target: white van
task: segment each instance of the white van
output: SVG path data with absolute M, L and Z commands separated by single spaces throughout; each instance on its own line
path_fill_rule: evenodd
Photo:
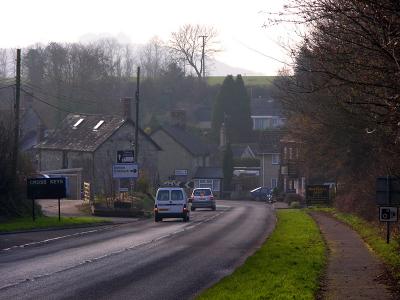
M 156 195 L 154 211 L 155 221 L 156 222 L 162 221 L 163 218 L 183 218 L 184 223 L 185 222 L 189 221 L 190 209 L 188 199 L 184 189 L 177 187 L 167 187 L 163 188 L 159 188 Z

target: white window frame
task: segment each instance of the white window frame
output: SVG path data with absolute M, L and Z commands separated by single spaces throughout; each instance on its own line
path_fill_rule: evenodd
M 80 118 L 73 126 L 73 129 L 76 129 L 84 120 L 84 118 Z
M 271 157 L 271 163 L 274 165 L 276 165 L 280 163 L 280 155 L 278 154 L 272 154 Z
M 95 126 L 93 129 L 93 131 L 96 131 L 102 126 L 105 121 L 104 120 L 100 120 Z
M 278 183 L 278 179 L 276 178 L 271 178 L 271 187 L 272 189 L 276 188 Z

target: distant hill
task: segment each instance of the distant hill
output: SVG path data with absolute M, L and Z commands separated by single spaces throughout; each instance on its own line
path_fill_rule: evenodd
M 271 85 L 273 81 L 277 76 L 246 76 L 240 73 L 235 74 L 231 74 L 234 75 L 241 74 L 244 80 L 244 82 L 247 87 L 252 86 L 269 86 Z M 209 76 L 207 79 L 209 85 L 218 85 L 222 84 L 223 81 L 226 76 L 227 75 L 223 76 Z
M 224 63 L 214 59 L 208 62 L 208 69 L 209 67 L 208 73 L 212 76 L 218 76 L 235 75 L 240 74 L 243 76 L 261 76 L 265 74 L 259 73 L 250 70 L 238 67 L 234 67 L 230 65 Z

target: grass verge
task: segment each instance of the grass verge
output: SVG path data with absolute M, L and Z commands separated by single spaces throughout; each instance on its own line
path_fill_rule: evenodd
M 100 223 L 109 222 L 108 220 L 104 219 L 89 217 L 61 217 L 61 221 L 58 220 L 58 217 L 49 217 L 44 216 L 40 217 L 37 217 L 35 222 L 32 221 L 32 218 L 28 217 L 19 218 L 2 222 L 0 224 L 0 232 L 7 232 L 36 229 L 51 228 L 59 227 L 72 226 L 86 224 Z
M 277 212 L 278 218 L 276 229 L 258 251 L 252 256 L 247 259 L 245 263 L 232 274 L 222 280 L 199 296 L 198 299 L 314 299 L 319 287 L 319 280 L 326 261 L 326 248 L 318 227 L 309 215 L 301 210 L 292 210 L 281 210 Z
M 351 214 L 342 213 L 333 208 L 327 208 L 323 209 L 321 208 L 316 210 L 327 212 L 331 214 L 339 220 L 347 224 L 356 231 L 374 252 L 382 259 L 385 264 L 389 266 L 392 274 L 399 283 L 400 281 L 400 252 L 399 254 L 400 245 L 398 239 L 392 237 L 389 244 L 386 243 L 386 237 L 382 233 L 381 228 L 375 224 L 370 223 L 359 217 Z

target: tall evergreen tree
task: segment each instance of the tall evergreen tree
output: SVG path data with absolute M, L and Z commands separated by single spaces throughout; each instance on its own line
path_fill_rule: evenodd
M 252 127 L 250 112 L 250 100 L 241 75 L 238 75 L 235 81 L 232 75 L 228 75 L 225 79 L 216 98 L 213 112 L 212 129 L 213 137 L 217 140 L 219 136 L 219 133 L 222 123 L 225 122 L 228 141 L 235 142 L 246 142 L 251 135 Z
M 232 121 L 229 125 L 232 133 L 231 136 L 231 142 L 248 142 L 251 135 L 252 130 L 252 126 L 250 102 L 250 98 L 247 92 L 242 76 L 238 74 L 235 83 L 235 90 L 232 108 Z
M 231 112 L 231 108 L 229 107 L 233 104 L 231 102 L 234 97 L 235 89 L 235 83 L 234 79 L 232 75 L 228 75 L 224 80 L 215 100 L 213 111 L 212 122 L 212 133 L 214 140 L 218 140 L 221 125 L 224 121 L 227 116 L 230 116 Z

